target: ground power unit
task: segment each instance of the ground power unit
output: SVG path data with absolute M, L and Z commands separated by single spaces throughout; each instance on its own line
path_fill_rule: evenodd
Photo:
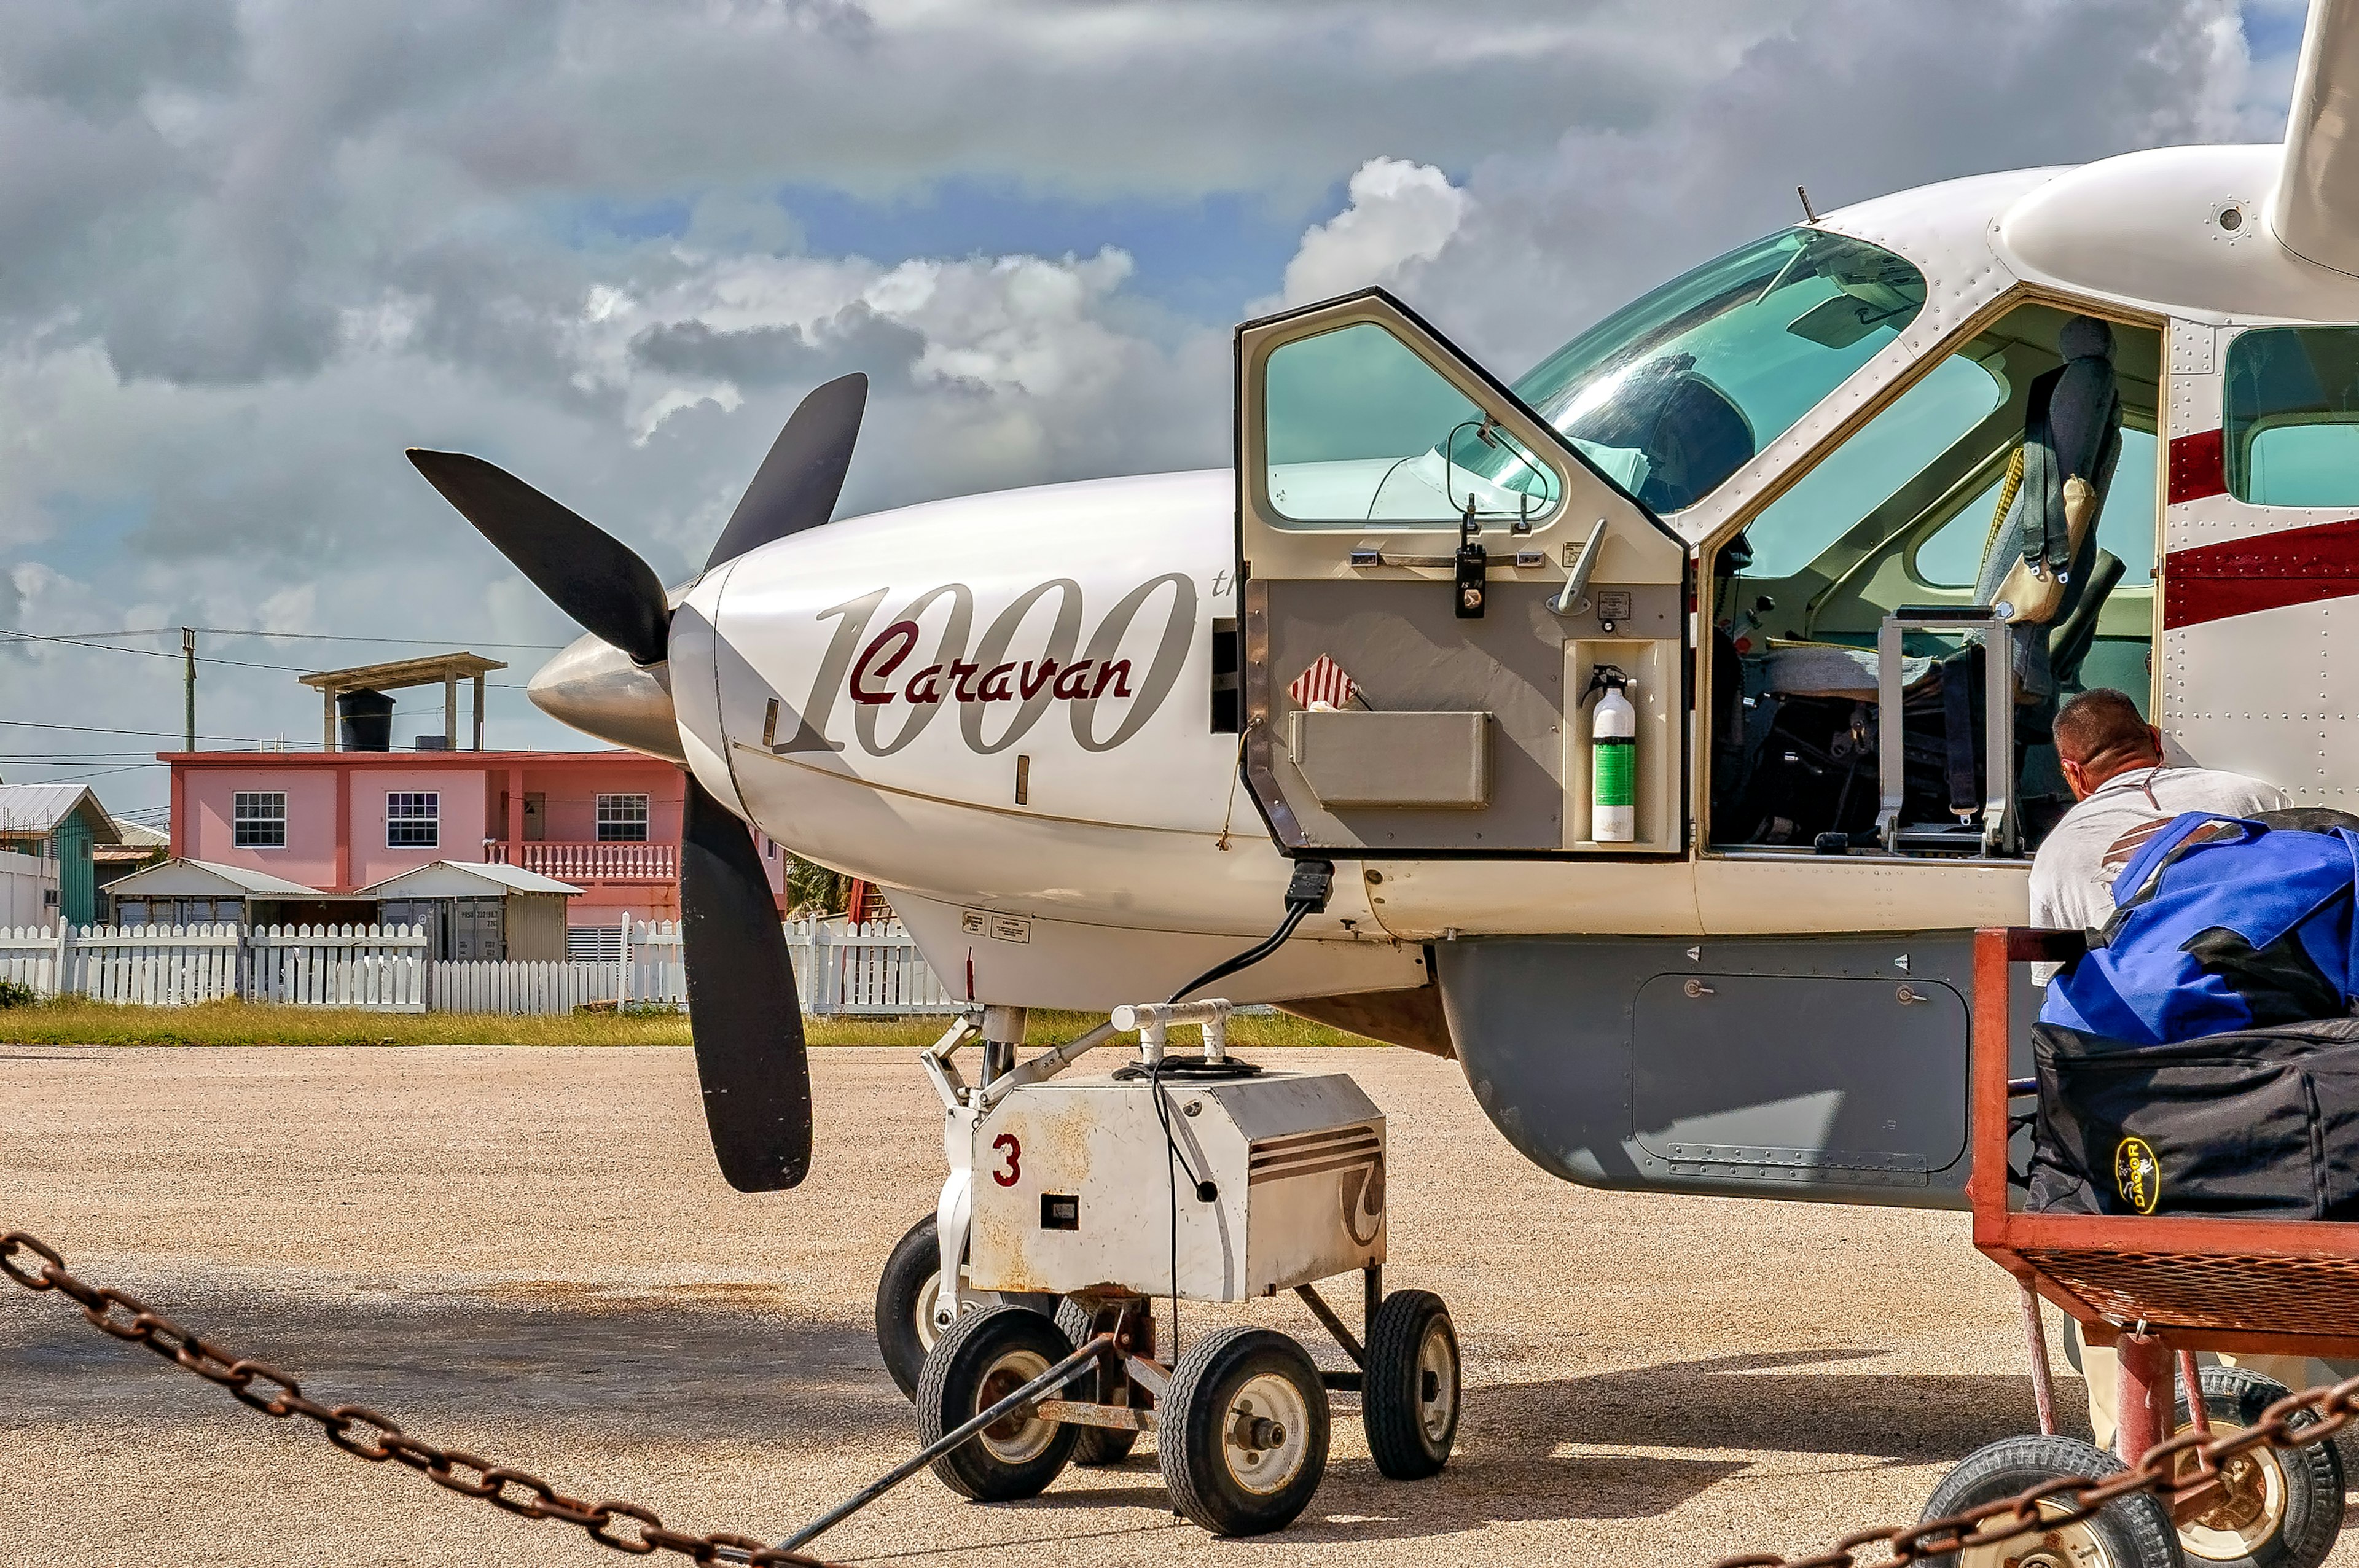
M 1306 1506 L 1325 1468 L 1332 1391 L 1357 1394 L 1378 1467 L 1399 1479 L 1438 1473 L 1454 1446 L 1461 1379 L 1457 1339 L 1445 1304 L 1430 1292 L 1383 1289 L 1387 1244 L 1386 1116 L 1347 1074 L 1267 1070 L 1226 1054 L 1227 1002 L 1125 1006 L 1086 1035 L 1018 1063 L 1022 1017 L 964 1018 L 922 1057 L 944 1107 L 949 1175 L 933 1224 L 913 1227 L 879 1283 L 878 1341 L 917 1404 L 920 1437 L 930 1446 L 1003 1404 L 1003 1414 L 932 1461 L 936 1475 L 963 1495 L 988 1501 L 1037 1495 L 1069 1464 L 1113 1464 L 1150 1433 L 1176 1509 L 1214 1532 L 1236 1536 L 1282 1528 Z M 1196 1327 L 1186 1345 L 1158 1352 L 1157 1299 L 1233 1303 L 1295 1292 L 1353 1366 L 1323 1370 L 1292 1336 L 1257 1325 Z M 1103 1075 L 1062 1076 L 1086 1053 L 1136 1033 L 1139 1056 Z M 1315 1287 L 1356 1274 L 1364 1318 L 1356 1336 Z M 984 1041 L 983 1083 L 969 1086 L 952 1063 L 961 1045 Z M 1167 1053 L 1166 1030 L 1180 1024 L 1202 1029 L 1200 1053 Z

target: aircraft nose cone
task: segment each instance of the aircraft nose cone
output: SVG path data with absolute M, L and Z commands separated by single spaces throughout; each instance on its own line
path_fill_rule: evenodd
M 527 684 L 527 696 L 538 708 L 572 728 L 612 744 L 685 763 L 666 664 L 640 668 L 624 652 L 595 635 L 585 635 L 545 664 Z

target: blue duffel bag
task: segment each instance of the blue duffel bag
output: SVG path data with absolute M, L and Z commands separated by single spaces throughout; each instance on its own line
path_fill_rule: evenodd
M 2085 953 L 2050 981 L 2040 1022 L 2133 1046 L 2171 1044 L 2224 1033 L 2350 1015 L 2359 983 L 2359 953 L 2354 953 L 2354 885 L 2359 871 L 2359 817 L 2332 811 L 2295 809 L 2245 818 L 2204 812 L 2183 813 L 2150 838 L 2114 883 L 2116 912 Z

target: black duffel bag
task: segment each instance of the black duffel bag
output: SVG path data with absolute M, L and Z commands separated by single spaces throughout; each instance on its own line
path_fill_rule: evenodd
M 2039 1094 L 2027 1203 L 2032 1212 L 2359 1220 L 2359 1018 L 2344 1017 L 2214 1034 L 2172 1044 L 2134 1045 L 2050 1024 L 2034 1025 L 2032 1036 Z

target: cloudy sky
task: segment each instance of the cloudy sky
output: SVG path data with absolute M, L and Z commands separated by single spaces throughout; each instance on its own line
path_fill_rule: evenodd
M 90 779 L 116 808 L 158 817 L 166 770 L 139 762 L 179 730 L 179 637 L 117 633 L 202 626 L 198 729 L 222 744 L 317 740 L 318 708 L 291 674 L 428 651 L 466 645 L 514 663 L 489 705 L 494 745 L 578 744 L 523 700 L 530 666 L 573 633 L 405 464 L 407 445 L 465 448 L 514 469 L 631 542 L 670 580 L 692 569 L 792 405 L 818 380 L 857 367 L 875 382 L 846 511 L 1036 481 L 1223 462 L 1230 324 L 1253 310 L 1385 281 L 1509 376 L 1618 302 L 1716 251 L 1792 221 L 1798 182 L 1823 207 L 1939 178 L 2173 143 L 2277 138 L 2304 6 L 2294 0 L 0 0 L 0 629 L 103 643 L 0 641 L 0 777 Z M 396 739 L 440 729 L 438 693 L 406 699 Z

